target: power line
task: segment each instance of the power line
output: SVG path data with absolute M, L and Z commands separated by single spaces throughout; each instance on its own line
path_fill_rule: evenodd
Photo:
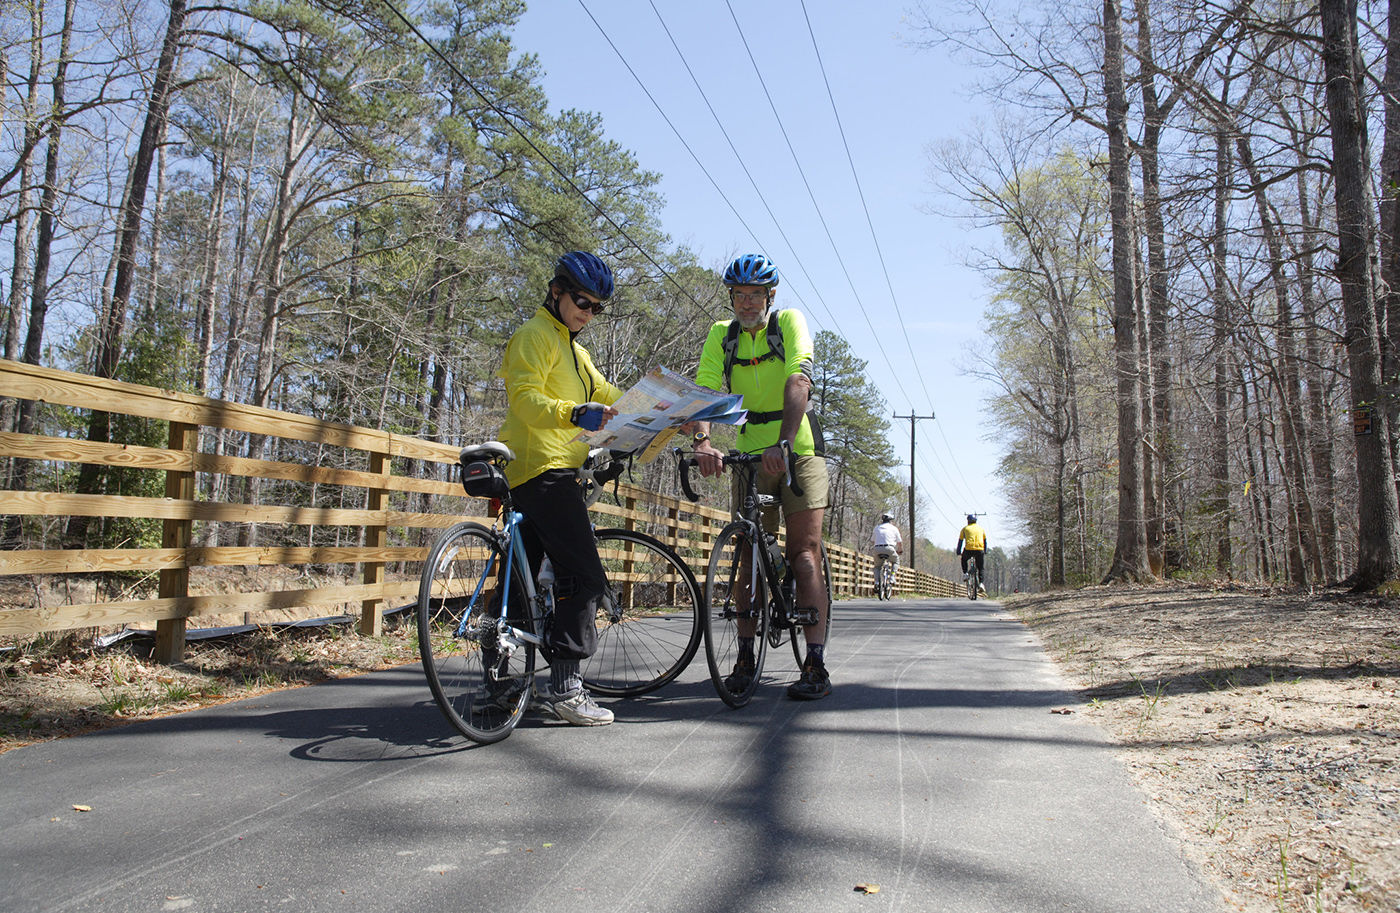
M 831 246 L 836 259 L 851 289 L 853 297 L 866 322 L 876 345 L 888 365 L 892 361 L 885 351 L 880 335 L 876 330 L 861 299 L 823 214 L 770 92 L 763 77 L 744 31 L 730 0 L 725 0 L 738 34 L 773 113 L 774 118 L 784 139 L 816 213 Z
M 429 50 L 445 64 L 458 80 L 472 92 L 558 174 L 561 179 L 620 235 L 628 241 L 631 245 L 704 314 L 708 315 L 709 311 L 668 271 L 609 214 L 586 194 L 573 180 L 534 140 L 515 124 L 510 115 L 502 109 L 473 83 L 442 50 L 437 47 L 398 7 L 392 0 L 384 0 L 385 5 Z
M 970 493 L 972 489 L 962 472 L 961 468 L 956 459 L 952 448 L 942 427 L 940 422 L 938 428 L 943 443 L 949 454 L 951 461 L 961 480 L 965 490 Z
M 761 248 L 766 247 L 756 232 L 748 223 L 711 174 L 691 145 L 676 126 L 644 81 L 602 25 L 589 9 L 583 0 L 579 0 L 580 6 L 637 84 L 650 101 L 660 115 L 716 191 L 757 245 Z M 729 140 L 729 136 L 715 114 L 714 110 L 691 70 L 688 62 L 680 50 L 660 14 L 653 4 L 653 9 L 677 52 L 705 102 L 709 107 L 726 139 Z M 769 214 L 803 273 L 807 275 L 805 267 L 797 256 L 796 250 L 789 240 L 770 208 Z M 836 323 L 834 315 L 821 298 L 819 290 L 813 282 L 813 287 L 823 308 L 835 326 Z M 806 303 L 796 289 L 792 289 L 792 293 L 805 307 Z M 748 174 L 747 168 L 740 157 L 740 164 Z M 730 141 L 731 149 L 735 145 Z M 768 203 L 764 200 L 765 208 Z M 763 200 L 761 191 L 759 195 Z M 811 279 L 807 276 L 809 283 Z
M 940 477 L 940 472 L 946 475 L 946 470 L 940 466 L 937 472 L 929 462 L 925 450 L 921 449 L 917 451 L 917 458 L 931 477 L 943 502 L 950 503 L 956 503 L 959 499 L 948 491 Z M 945 522 L 952 522 L 948 516 L 939 505 L 941 501 L 921 482 L 920 487 L 935 509 Z M 901 427 L 901 431 L 907 431 Z
M 840 330 L 839 322 L 821 295 L 820 285 L 814 281 L 797 251 L 796 247 L 788 237 L 762 190 L 724 125 L 656 5 L 652 0 L 651 5 L 657 18 L 715 122 L 760 200 L 802 273 L 830 320 L 833 328 Z M 761 247 L 765 246 L 750 229 L 750 234 Z
M 853 158 L 849 144 L 806 6 L 804 0 L 801 4 L 809 35 L 832 109 L 855 186 L 861 203 L 887 286 L 901 332 L 904 337 L 913 367 L 923 389 L 927 403 L 933 401 L 916 357 L 891 279 L 881 245 L 878 238 Z
M 856 187 L 887 286 L 892 304 L 915 371 L 928 402 L 933 402 L 915 352 L 901 311 L 878 236 L 859 177 L 841 117 L 837 107 L 805 1 L 801 4 L 805 20 L 827 93 L 843 144 L 853 181 Z M 961 480 L 965 490 L 971 490 L 940 423 L 938 429 L 955 470 Z

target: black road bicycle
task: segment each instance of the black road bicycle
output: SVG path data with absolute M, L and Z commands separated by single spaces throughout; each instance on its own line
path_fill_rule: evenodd
M 753 697 L 762 674 L 767 647 L 779 648 L 787 639 L 799 670 L 805 657 L 804 626 L 817 621 L 796 608 L 796 581 L 775 536 L 762 530 L 762 509 L 777 505 L 778 498 L 757 492 L 757 474 L 762 455 L 731 451 L 722 458 L 724 466 L 742 474 L 745 494 L 737 517 L 721 530 L 713 547 L 705 580 L 704 639 L 711 679 L 721 699 L 732 708 L 742 707 Z M 730 676 L 739 656 L 740 625 L 754 630 L 754 673 L 744 681 Z M 824 544 L 820 552 L 828 611 L 823 643 L 830 644 L 832 614 L 829 564 Z M 699 500 L 690 483 L 689 471 L 695 458 L 682 456 L 679 463 L 681 487 L 691 501 Z M 787 446 L 788 481 L 797 495 L 803 492 L 793 477 L 794 457 Z
M 978 570 L 978 563 L 974 558 L 967 561 L 967 595 L 970 600 L 977 600 L 981 585 L 981 576 Z

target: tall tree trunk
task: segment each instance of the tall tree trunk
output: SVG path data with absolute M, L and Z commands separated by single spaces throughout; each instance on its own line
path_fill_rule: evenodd
M 97 347 L 94 368 L 95 377 L 114 379 L 121 356 L 125 323 L 136 272 L 136 250 L 140 232 L 146 195 L 157 148 L 165 130 L 177 56 L 183 39 L 187 0 L 170 0 L 168 23 L 150 92 L 146 118 L 133 160 L 127 184 L 127 193 L 119 218 L 115 277 L 111 297 L 97 328 Z M 110 441 L 111 427 L 110 414 L 101 410 L 92 410 L 86 440 L 102 443 Z M 77 483 L 78 493 L 99 492 L 104 472 L 98 464 L 83 464 Z M 67 527 L 66 538 L 70 548 L 87 546 L 88 517 L 71 517 Z
M 1309 189 L 1309 170 L 1300 167 L 1297 174 L 1298 196 L 1302 243 L 1299 255 L 1299 279 L 1303 325 L 1303 363 L 1305 375 L 1313 477 L 1316 485 L 1315 512 L 1318 534 L 1318 555 L 1323 568 L 1322 580 L 1333 583 L 1340 578 L 1339 565 L 1341 550 L 1335 487 L 1332 425 L 1334 418 L 1326 394 L 1328 383 L 1325 372 L 1325 348 L 1319 323 L 1323 308 L 1314 283 L 1316 246 L 1319 233 Z M 1297 149 L 1300 165 L 1304 164 L 1308 152 L 1299 145 Z
M 25 124 L 22 154 L 16 165 L 19 182 L 16 205 L 14 246 L 4 332 L 4 358 L 13 360 L 18 356 L 20 345 L 20 333 L 25 296 L 31 289 L 32 268 L 30 258 L 32 252 L 35 218 L 33 208 L 33 160 L 41 135 L 41 122 L 39 93 L 43 63 L 43 3 L 39 0 L 33 0 L 31 8 L 30 66 L 22 115 Z M 0 428 L 9 428 L 12 403 L 8 399 L 4 405 L 6 416 Z
M 1230 195 L 1231 154 L 1226 126 L 1222 123 L 1216 127 L 1216 170 L 1214 190 L 1214 221 L 1212 239 L 1212 273 L 1214 376 L 1214 414 L 1212 418 L 1212 492 L 1210 497 L 1214 519 L 1214 533 L 1217 539 L 1215 564 L 1217 573 L 1229 578 L 1233 576 L 1230 505 L 1229 414 L 1230 301 L 1232 296 L 1226 269 L 1228 218 Z
M 1279 351 L 1276 368 L 1282 409 L 1283 441 L 1283 471 L 1288 481 L 1288 540 L 1285 554 L 1290 582 L 1296 586 L 1307 586 L 1310 574 L 1316 580 L 1321 571 L 1315 544 L 1316 537 L 1306 467 L 1307 446 L 1302 407 L 1303 400 L 1290 290 L 1286 275 L 1283 239 L 1248 137 L 1238 134 L 1237 143 L 1241 164 L 1249 177 L 1270 263 L 1269 272 L 1276 305 L 1276 329 Z
M 39 365 L 48 304 L 48 275 L 51 261 L 57 205 L 59 160 L 64 121 L 67 115 L 65 108 L 66 79 L 74 21 L 76 0 L 66 0 L 63 24 L 61 31 L 59 57 L 52 83 L 52 105 L 46 139 L 47 145 L 43 188 L 41 192 L 33 274 L 31 282 L 29 322 L 21 360 L 28 364 Z M 38 402 L 32 400 L 21 400 L 16 429 L 21 434 L 33 433 L 37 417 Z M 13 548 L 22 544 L 21 517 L 12 514 L 5 521 L 3 545 Z M 20 491 L 28 488 L 32 461 L 21 459 L 16 461 L 12 479 L 13 488 Z
M 1382 378 L 1388 379 L 1389 393 L 1385 400 L 1388 408 L 1388 429 L 1392 470 L 1400 486 L 1400 394 L 1394 379 L 1400 369 L 1400 93 L 1400 32 L 1400 0 L 1388 0 L 1386 66 L 1378 95 L 1384 111 L 1384 132 L 1380 162 L 1379 241 L 1379 262 L 1382 296 L 1379 311 L 1387 317 Z
M 196 357 L 195 385 L 197 394 L 206 395 L 209 390 L 213 341 L 222 258 L 223 211 L 226 197 L 228 161 L 226 147 L 221 146 L 213 165 L 214 171 L 209 213 L 204 234 L 203 266 L 197 310 L 198 335 Z M 228 113 L 225 123 L 230 119 L 233 100 L 230 94 Z
M 161 249 L 163 241 L 163 217 L 165 205 L 167 166 L 165 141 L 167 134 L 166 126 L 162 124 L 156 146 L 155 197 L 153 201 L 149 245 L 148 278 L 142 307 L 146 318 L 154 318 L 159 300 L 161 269 Z
M 1332 139 L 1338 234 L 1338 275 L 1342 292 L 1353 409 L 1370 415 L 1370 427 L 1355 437 L 1358 502 L 1358 566 L 1353 578 L 1357 590 L 1369 590 L 1394 577 L 1400 565 L 1400 501 L 1397 497 L 1396 476 L 1389 445 L 1389 417 L 1385 408 L 1372 408 L 1383 396 L 1381 349 L 1375 290 L 1370 258 L 1373 252 L 1372 207 L 1363 97 L 1363 69 L 1358 59 L 1355 0 L 1319 0 L 1323 38 L 1323 60 Z
M 23 148 L 16 166 L 19 183 L 16 204 L 15 231 L 4 330 L 4 359 L 15 360 L 20 352 L 20 336 L 25 298 L 31 292 L 32 272 L 31 256 L 34 240 L 35 215 L 33 209 L 35 190 L 33 186 L 34 154 L 41 136 L 40 90 L 43 55 L 43 0 L 32 0 L 30 8 L 30 66 L 22 115 L 25 123 Z M 16 401 L 6 397 L 0 405 L 0 430 L 10 430 L 15 419 Z
M 1154 579 L 1147 562 L 1142 475 L 1141 401 L 1130 206 L 1131 181 L 1126 121 L 1128 109 L 1123 66 L 1122 26 L 1118 0 L 1104 0 L 1103 9 L 1105 95 L 1107 99 L 1110 216 L 1112 237 L 1114 346 L 1117 381 L 1118 442 L 1119 470 L 1117 536 L 1115 552 L 1105 581 L 1144 581 Z
M 277 380 L 278 339 L 283 300 L 283 285 L 293 206 L 292 193 L 299 162 L 309 147 L 316 132 L 314 127 L 306 131 L 298 115 L 297 100 L 294 96 L 286 127 L 287 133 L 273 213 L 266 236 L 263 260 L 266 271 L 263 278 L 262 318 L 255 366 L 252 405 L 267 407 L 271 405 L 273 387 Z M 263 459 L 267 435 L 251 434 L 248 443 L 248 458 Z M 246 547 L 256 544 L 256 524 L 245 524 L 240 527 L 238 545 Z M 261 481 L 254 477 L 247 477 L 245 503 L 256 503 Z
M 1238 385 L 1240 391 L 1246 473 L 1246 494 L 1253 518 L 1256 544 L 1256 557 L 1260 577 L 1265 581 L 1272 580 L 1272 565 L 1269 544 L 1271 540 L 1272 510 L 1270 491 L 1271 483 L 1261 417 L 1258 427 L 1258 464 L 1251 428 L 1255 427 L 1250 418 L 1250 401 L 1256 397 L 1251 397 L 1249 385 L 1242 369 L 1238 369 Z
M 1146 393 L 1144 438 L 1150 443 L 1144 452 L 1144 498 L 1148 561 L 1153 573 L 1160 575 L 1167 569 L 1167 495 L 1165 481 L 1171 474 L 1170 413 L 1170 363 L 1167 336 L 1168 282 L 1165 250 L 1165 229 L 1161 202 L 1158 152 L 1165 114 L 1158 102 L 1149 0 L 1135 0 L 1138 41 L 1137 55 L 1141 69 L 1140 88 L 1143 106 L 1143 132 L 1137 151 L 1142 175 L 1142 205 L 1146 250 L 1147 330 L 1145 339 L 1151 386 Z

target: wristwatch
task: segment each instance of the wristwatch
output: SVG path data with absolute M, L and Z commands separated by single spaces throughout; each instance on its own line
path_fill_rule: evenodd
M 709 439 L 708 433 L 704 431 L 697 431 L 692 436 L 692 443 L 697 445 Z

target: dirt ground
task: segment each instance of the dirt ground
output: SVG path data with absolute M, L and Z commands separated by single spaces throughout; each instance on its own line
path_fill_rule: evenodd
M 1013 598 L 1006 605 L 1036 633 L 1074 687 L 1081 702 L 1058 710 L 1083 714 L 1119 744 L 1119 754 L 1160 816 L 1179 834 L 1187 854 L 1219 885 L 1230 907 L 1246 911 L 1400 911 L 1400 600 L 1395 598 L 1289 594 L 1237 587 L 1167 586 L 1100 588 Z
M 387 620 L 383 637 L 361 637 L 346 623 L 309 627 L 266 626 L 249 633 L 214 639 L 189 641 L 185 662 L 171 666 L 150 662 L 150 640 L 133 638 L 103 650 L 92 648 L 93 629 L 71 632 L 63 636 L 0 640 L 0 753 L 29 744 L 265 693 L 419 660 L 412 625 Z
M 1178 833 L 1186 852 L 1220 887 L 1229 907 L 1247 912 L 1400 911 L 1400 599 L 1329 594 L 1301 595 L 1235 586 L 1168 585 L 1137 588 L 1097 588 L 1016 597 L 1005 604 L 1038 636 L 1076 691 L 1078 701 L 1053 711 L 1081 714 L 1107 732 L 1157 813 Z M 186 662 L 173 667 L 149 663 L 138 640 L 105 650 L 90 649 L 91 630 L 63 637 L 0 642 L 0 750 L 345 675 L 417 660 L 412 626 L 390 626 L 380 638 L 359 637 L 346 625 L 265 630 L 221 640 L 192 642 Z

